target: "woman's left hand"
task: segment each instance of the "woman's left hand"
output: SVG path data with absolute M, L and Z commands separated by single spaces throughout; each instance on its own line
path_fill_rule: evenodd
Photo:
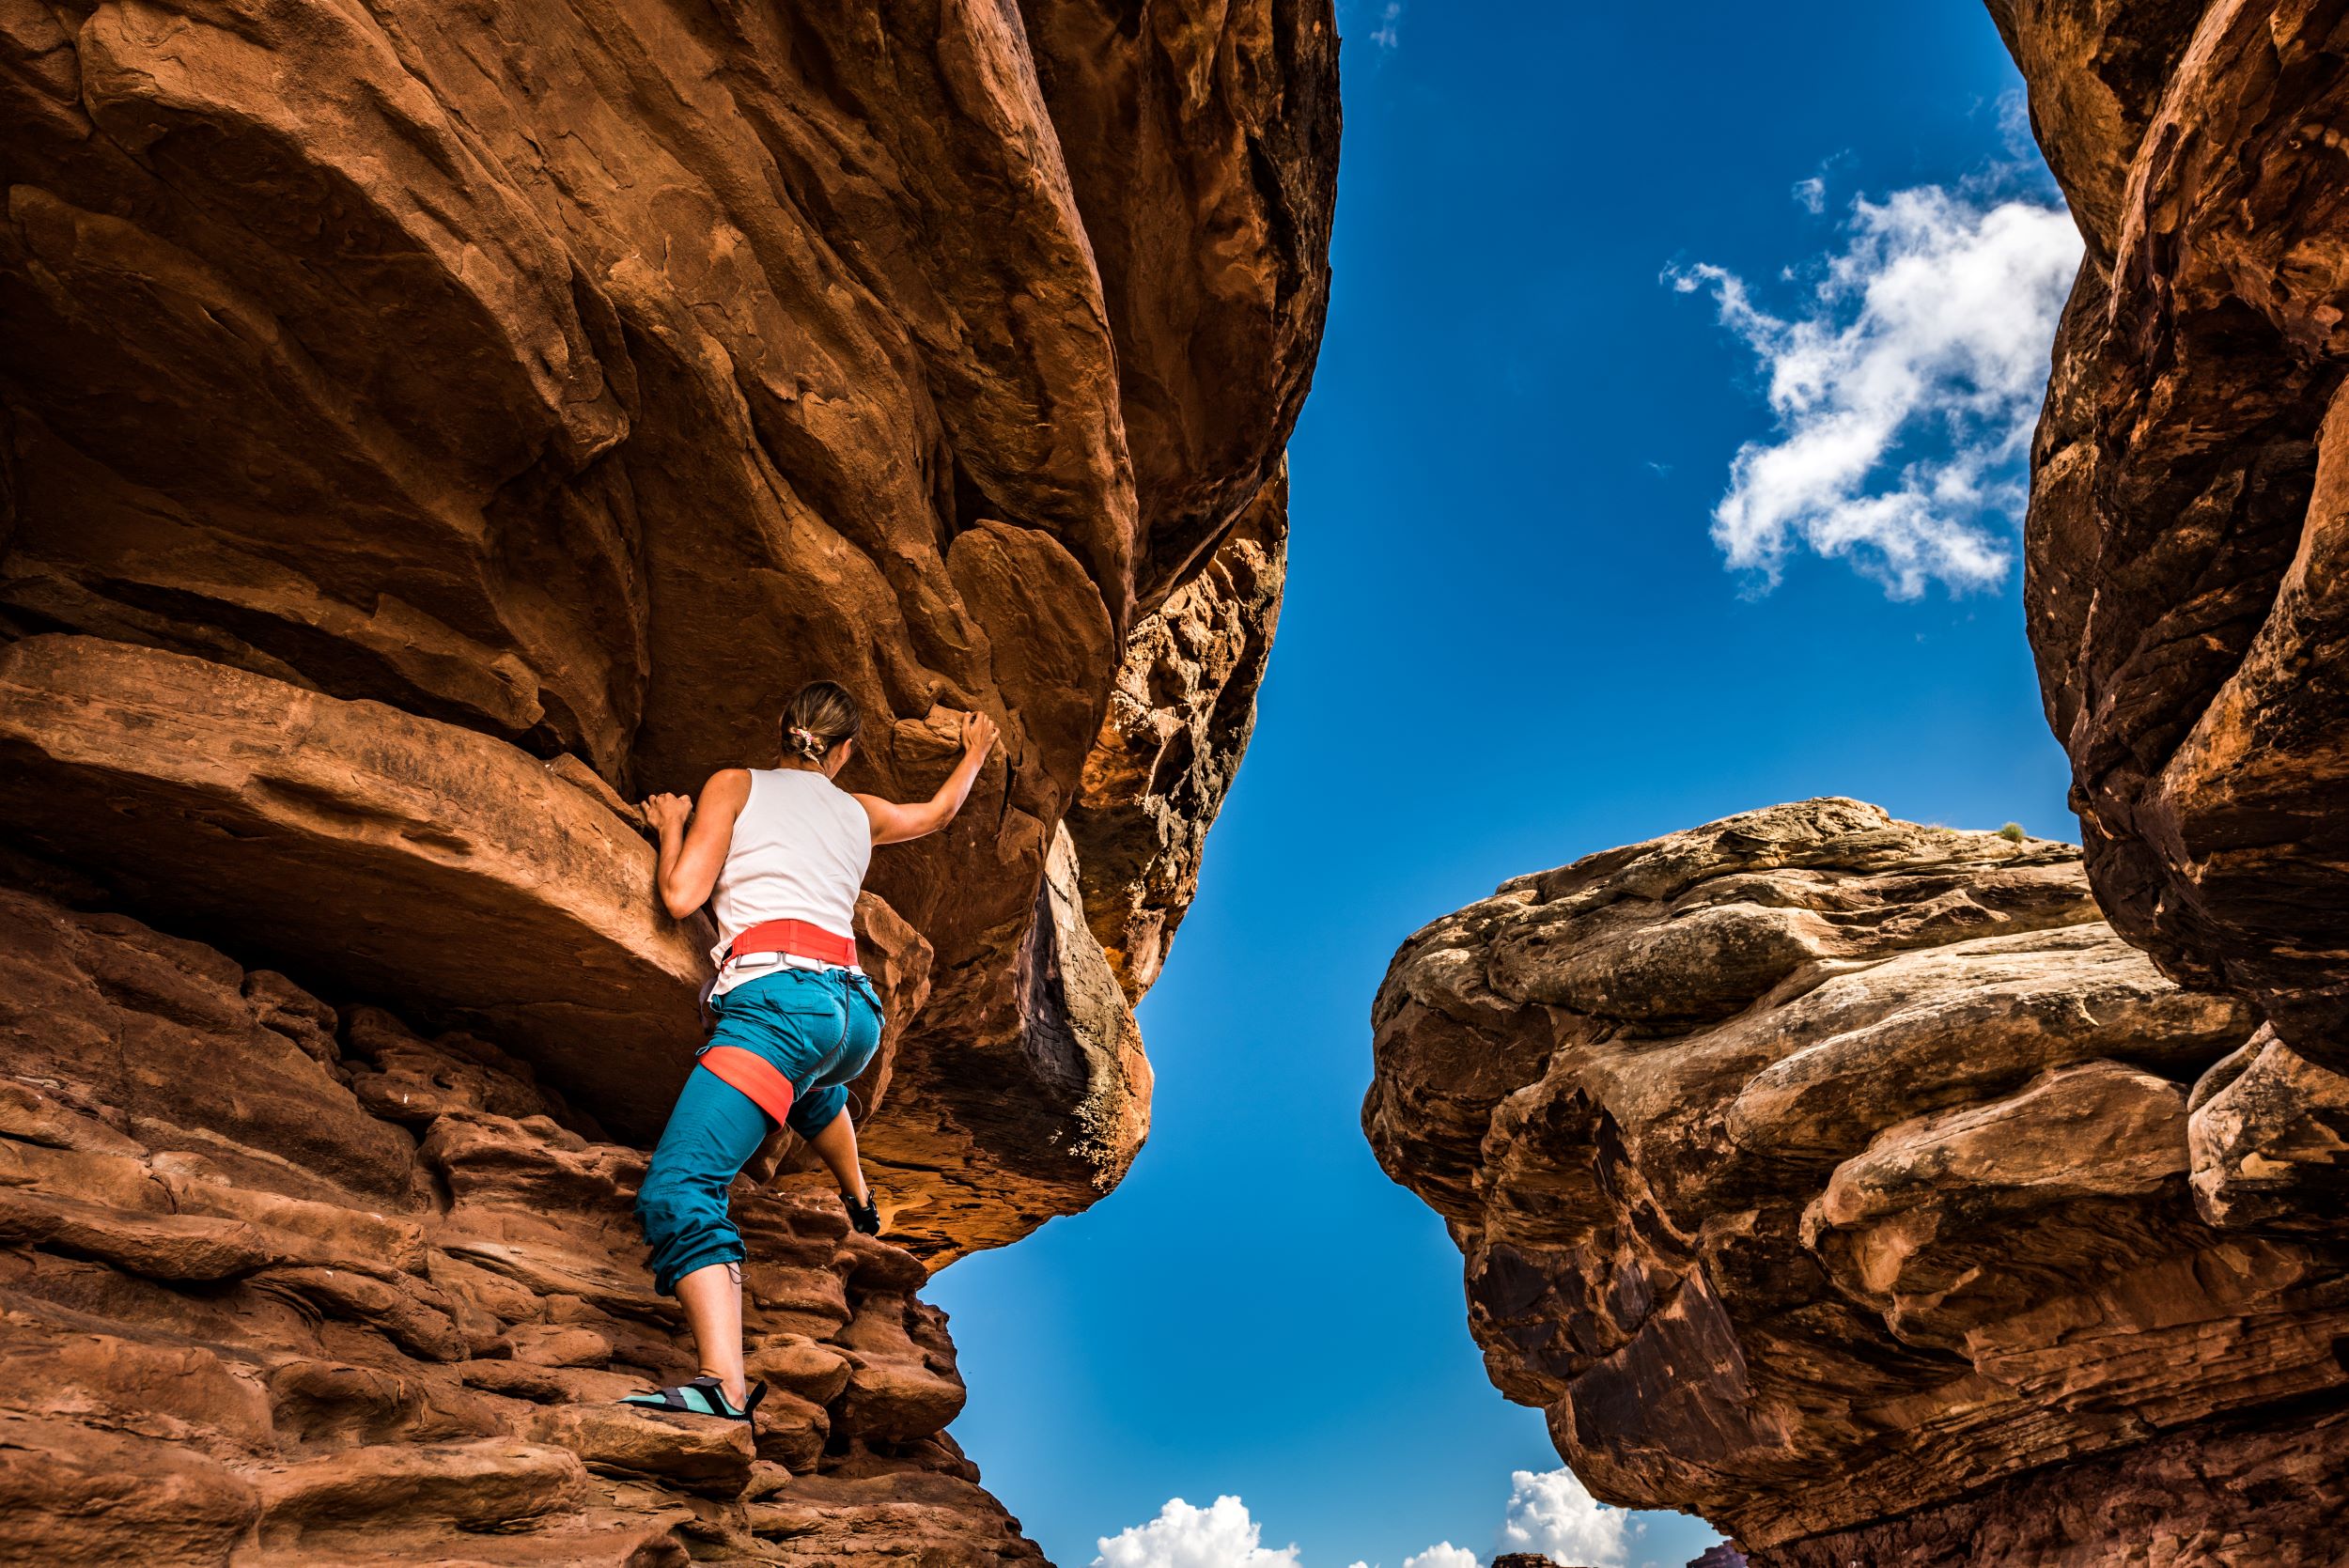
M 677 794 L 656 794 L 643 802 L 642 809 L 646 819 L 657 832 L 666 833 L 671 831 L 683 831 L 692 814 L 692 802 L 688 797 Z

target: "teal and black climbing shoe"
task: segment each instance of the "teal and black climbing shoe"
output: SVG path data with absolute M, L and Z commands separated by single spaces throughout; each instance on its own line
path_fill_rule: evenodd
M 750 1423 L 755 1436 L 755 1412 L 767 1392 L 764 1383 L 750 1384 L 746 1403 L 738 1408 L 727 1400 L 720 1378 L 705 1374 L 681 1385 L 652 1389 L 623 1398 L 619 1403 L 646 1408 L 713 1417 Z
M 879 1235 L 880 1229 L 880 1218 L 876 1202 L 869 1193 L 862 1203 L 844 1193 L 842 1198 L 853 1228 L 859 1233 L 869 1235 Z

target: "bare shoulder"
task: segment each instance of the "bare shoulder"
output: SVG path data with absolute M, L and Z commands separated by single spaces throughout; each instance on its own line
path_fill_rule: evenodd
M 706 805 L 732 802 L 738 805 L 747 800 L 751 780 L 750 770 L 735 768 L 723 769 L 712 774 L 704 786 L 701 796 L 702 802 Z

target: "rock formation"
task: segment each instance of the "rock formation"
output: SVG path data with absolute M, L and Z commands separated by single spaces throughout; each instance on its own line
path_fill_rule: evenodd
M 2284 1045 L 2238 997 L 2181 988 L 2102 922 L 2070 846 L 1905 824 L 1859 802 L 1829 800 L 1762 810 L 1521 878 L 1415 935 L 1397 955 L 1375 1006 L 1377 1069 L 1363 1125 L 1384 1169 L 1442 1213 L 1465 1257 L 1470 1323 L 1500 1389 L 1546 1411 L 1560 1451 L 1603 1499 L 1696 1511 L 1735 1535 L 1758 1565 L 1848 1564 L 2330 1563 L 2348 1531 L 2349 1253 L 2336 1214 L 2304 1205 L 2349 1127 L 2349 1082 Z
M 1268 662 L 1285 569 L 1285 475 L 1268 487 L 1203 572 L 1136 627 L 1069 824 L 1082 861 L 1085 917 L 1128 998 L 1138 1001 L 1159 972 L 1179 921 L 1196 891 L 1206 836 L 1233 782 L 1252 728 L 1255 694 Z
M 2349 1070 L 2349 408 L 2341 396 L 2349 356 L 2349 188 L 2340 178 L 2342 118 L 2349 114 L 2349 8 L 2327 0 L 1990 1 L 2029 85 L 2033 125 L 2089 244 L 2056 348 L 2053 381 L 2036 442 L 2028 535 L 2028 618 L 2050 722 L 2071 756 L 2090 877 L 2113 924 L 2179 980 L 2250 997 L 2292 1051 L 2335 1070 Z
M 335 986 L 368 988 L 432 1025 L 496 1028 L 617 1133 L 639 1138 L 676 1064 L 672 990 L 698 941 L 627 908 L 641 877 L 601 823 L 577 800 L 529 841 L 524 806 L 573 786 L 610 804 L 770 756 L 780 699 L 817 674 L 847 682 L 869 719 L 851 787 L 924 794 L 951 764 L 943 709 L 986 708 L 1005 738 L 954 830 L 878 858 L 873 891 L 931 952 L 929 1001 L 899 1043 L 896 1104 L 873 1127 L 900 1225 L 934 1259 L 1011 1239 L 1113 1185 L 1147 1129 L 1147 1079 L 1127 1014 L 1188 896 L 1198 846 L 1245 734 L 1278 591 L 1283 446 L 1305 394 L 1324 312 L 1337 132 L 1335 20 L 1326 0 L 1101 8 L 1084 1 L 707 11 L 543 5 L 514 20 L 398 3 L 349 11 L 301 0 L 217 8 L 104 2 L 0 17 L 0 641 L 72 637 L 23 659 L 1 722 L 16 836 L 100 877 L 122 908 Z M 170 687 L 183 724 L 305 737 L 244 780 L 137 744 L 147 715 L 126 693 L 152 680 Z M 1110 868 L 1074 870 L 1075 906 L 1049 891 L 1064 818 L 1084 804 Z M 522 919 L 516 947 L 453 949 L 444 934 L 485 909 Z M 1107 963 L 1095 929 L 1127 941 L 1117 910 L 1149 956 Z M 601 884 L 582 911 L 562 880 L 577 870 Z
M 942 1315 L 914 1296 L 927 1272 L 911 1253 L 853 1234 L 827 1184 L 739 1185 L 752 1367 L 771 1387 L 759 1431 L 616 1407 L 620 1394 L 693 1375 L 676 1302 L 652 1294 L 630 1203 L 645 1166 L 492 1040 L 458 1032 L 427 1039 L 381 1008 L 329 1005 L 288 979 L 119 915 L 79 913 L 36 893 L 0 893 L 0 1559 L 29 1562 L 343 1567 L 412 1562 L 674 1565 L 709 1560 L 814 1565 L 903 1556 L 960 1564 L 1042 1562 L 942 1431 L 964 1400 Z
M 1339 126 L 1330 0 L 680 8 L 547 0 L 518 11 L 308 0 L 0 2 L 0 1351 L 14 1366 L 0 1456 L 0 1556 L 61 1562 L 662 1561 L 1034 1560 L 941 1431 L 961 1397 L 941 1320 L 913 1296 L 926 1270 L 1084 1206 L 1119 1179 L 1147 1132 L 1150 1074 L 1131 1016 L 1195 887 L 1201 843 L 1244 748 L 1278 605 L 1287 510 L 1283 456 L 1322 331 Z M 751 1205 L 761 1366 L 788 1395 L 758 1447 L 607 1406 L 613 1390 L 683 1370 L 673 1312 L 647 1293 L 626 1200 L 698 1036 L 692 1001 L 712 933 L 658 910 L 635 800 L 772 757 L 781 699 L 817 675 L 848 684 L 866 717 L 848 787 L 926 796 L 952 765 L 951 710 L 988 711 L 1004 737 L 951 831 L 879 853 L 858 935 L 892 1013 L 880 1062 L 855 1089 L 892 1247 L 857 1241 L 777 1147 L 781 1186 Z

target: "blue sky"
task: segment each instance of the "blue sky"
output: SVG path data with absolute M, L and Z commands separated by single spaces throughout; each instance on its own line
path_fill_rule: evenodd
M 1495 1551 L 1517 1473 L 1558 1469 L 1537 1413 L 1507 1405 L 1487 1382 L 1465 1325 L 1457 1258 L 1434 1215 L 1379 1173 L 1359 1131 L 1372 993 L 1394 947 L 1415 928 L 1518 874 L 1781 799 L 1855 794 L 1915 819 L 2076 836 L 2023 636 L 2012 486 L 2071 245 L 2043 173 L 2015 139 L 2013 70 L 1978 0 L 1813 0 L 1797 7 L 1353 4 L 1345 12 L 1346 133 L 1329 334 L 1295 444 L 1289 592 L 1252 750 L 1209 846 L 1202 894 L 1141 1017 L 1158 1077 L 1154 1137 L 1125 1185 L 1091 1211 L 940 1276 L 972 1399 L 956 1432 L 999 1494 L 1063 1568 L 1093 1563 L 1099 1539 L 1159 1522 L 1112 1548 L 1112 1568 L 1347 1568 L 1352 1563 L 1460 1568 Z M 1676 1567 L 1716 1537 L 1694 1520 L 1651 1514 L 1597 1520 L 1606 1568 Z

